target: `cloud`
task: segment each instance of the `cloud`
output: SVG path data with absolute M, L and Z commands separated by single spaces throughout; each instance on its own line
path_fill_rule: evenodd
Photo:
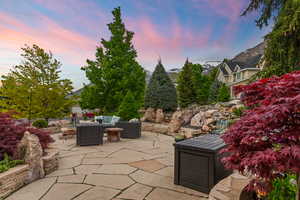
M 154 24 L 148 17 L 143 17 L 139 19 L 128 19 L 126 23 L 129 30 L 135 30 L 134 44 L 138 52 L 138 56 L 139 60 L 143 62 L 148 64 L 156 62 L 159 56 L 169 64 L 169 65 L 173 65 L 183 63 L 186 58 L 184 55 L 184 51 L 187 49 L 192 49 L 203 48 L 207 46 L 209 41 L 211 32 L 212 30 L 210 26 L 204 27 L 200 33 L 187 28 L 182 27 L 179 23 L 176 23 L 176 21 L 170 22 L 169 29 L 167 32 L 163 32 L 158 25 Z
M 91 56 L 93 51 L 95 50 L 96 45 L 95 41 L 79 33 L 65 28 L 44 15 L 35 15 L 38 22 L 38 27 L 33 28 L 15 18 L 14 17 L 2 12 L 0 13 L 0 17 L 2 20 L 0 24 L 0 39 L 2 47 L 8 50 L 14 50 L 19 49 L 25 45 L 23 44 L 29 44 L 27 45 L 35 44 L 39 45 L 43 48 L 50 50 L 55 54 L 60 54 L 63 59 L 67 60 L 67 62 L 72 63 L 78 65 L 83 64 L 86 58 Z

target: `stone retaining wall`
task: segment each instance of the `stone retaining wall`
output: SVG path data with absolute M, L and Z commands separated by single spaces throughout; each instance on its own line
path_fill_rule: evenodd
M 175 135 L 170 133 L 168 131 L 168 125 L 156 123 L 146 122 L 142 122 L 142 131 L 146 131 L 158 133 L 170 135 Z
M 43 162 L 43 166 L 45 174 L 46 175 L 47 175 L 58 169 L 59 163 L 59 157 L 58 159 L 59 152 L 57 151 L 54 151 L 50 152 L 46 152 L 48 153 L 47 155 L 42 157 Z
M 245 198 L 240 198 L 242 193 L 244 189 L 249 183 L 251 179 L 247 177 L 243 176 L 238 173 L 235 173 L 222 180 L 217 184 L 216 184 L 210 192 L 209 196 L 209 200 L 245 200 Z
M 18 189 L 24 185 L 27 178 L 28 178 L 29 166 L 30 165 L 20 165 L 5 171 L 7 172 L 0 173 L 0 199 L 2 199 L 4 198 L 11 193 Z

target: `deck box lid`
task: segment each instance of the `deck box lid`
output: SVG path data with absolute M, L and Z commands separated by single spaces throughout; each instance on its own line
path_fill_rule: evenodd
M 195 150 L 199 149 L 212 152 L 216 152 L 217 151 L 225 146 L 225 144 L 222 138 L 220 138 L 220 136 L 216 134 L 207 134 L 205 135 L 200 136 L 193 138 L 187 139 L 176 143 L 174 144 L 175 148 L 193 149 Z

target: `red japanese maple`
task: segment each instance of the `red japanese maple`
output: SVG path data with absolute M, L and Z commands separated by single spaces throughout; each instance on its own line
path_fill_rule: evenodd
M 250 107 L 241 118 L 241 119 L 232 125 L 229 129 L 222 137 L 227 145 L 223 152 L 228 152 L 228 156 L 222 159 L 226 167 L 238 170 L 243 173 L 246 171 L 252 173 L 256 178 L 248 185 L 252 189 L 258 189 L 261 191 L 269 191 L 271 181 L 281 173 L 294 173 L 299 174 L 300 170 L 300 71 L 296 71 L 279 77 L 274 77 L 260 80 L 248 85 L 238 86 L 235 89 L 236 94 L 241 93 L 241 100 L 246 106 Z
M 18 122 L 18 121 L 12 118 L 11 114 L 7 113 L 0 113 L 0 160 L 2 160 L 5 153 L 9 155 L 9 156 L 13 156 L 15 152 L 17 145 L 22 138 L 25 132 L 26 131 L 30 131 L 29 132 L 38 136 L 41 144 L 42 148 L 45 149 L 49 143 L 53 141 L 48 132 L 44 131 L 43 130 L 31 127 L 27 124 L 22 122 Z

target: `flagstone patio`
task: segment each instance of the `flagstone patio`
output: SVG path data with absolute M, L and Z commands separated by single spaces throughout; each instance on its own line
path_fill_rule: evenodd
M 174 151 L 173 144 L 174 140 L 171 136 L 158 135 L 148 132 L 143 132 L 141 138 L 132 140 L 122 139 L 122 141 L 117 143 L 106 143 L 100 146 L 77 147 L 74 139 L 65 141 L 59 140 L 55 134 L 56 142 L 50 146 L 60 151 L 59 169 L 46 177 L 30 184 L 22 188 L 7 198 L 7 200 L 111 200 L 125 199 L 140 200 L 172 200 L 176 199 L 193 200 L 207 200 L 207 195 L 190 189 L 173 184 L 173 167 Z M 160 146 L 153 147 L 153 140 Z

